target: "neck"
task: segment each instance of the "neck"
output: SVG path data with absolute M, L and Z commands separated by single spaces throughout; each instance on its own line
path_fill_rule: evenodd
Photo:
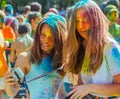
M 43 55 L 41 56 L 46 57 L 50 56 L 50 54 L 49 53 L 43 52 Z
M 87 37 L 85 40 L 84 38 L 83 44 L 85 48 L 86 48 L 88 40 Z
M 24 34 L 19 34 L 19 36 L 24 36 L 28 34 L 26 33 Z

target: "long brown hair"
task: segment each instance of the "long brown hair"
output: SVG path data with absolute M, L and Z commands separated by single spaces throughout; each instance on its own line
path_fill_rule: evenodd
M 39 36 L 41 32 L 41 27 L 42 29 L 43 24 L 46 24 L 51 28 L 53 37 L 54 37 L 54 43 L 55 41 L 54 45 L 55 44 L 51 54 L 50 56 L 52 57 L 53 63 L 54 68 L 57 68 L 61 66 L 62 64 L 62 55 L 63 43 L 65 40 L 67 31 L 66 26 L 66 22 L 64 18 L 60 16 L 58 16 L 64 20 L 64 22 L 59 19 L 55 20 L 57 19 L 55 19 L 56 15 L 53 15 L 54 17 L 51 16 L 50 18 L 50 16 L 44 19 L 38 24 L 34 38 L 34 42 L 31 52 L 31 57 L 32 63 L 38 62 L 37 63 L 39 64 L 41 62 L 42 58 L 42 53 L 43 55 L 41 48 L 40 42 L 40 38 Z M 51 22 L 48 21 L 50 21 L 52 20 L 53 21 Z M 54 22 L 56 23 L 54 24 L 55 23 L 51 23 Z
M 65 44 L 64 43 L 63 56 L 63 63 L 66 63 L 65 69 L 67 72 L 71 72 L 78 73 L 81 71 L 82 67 L 87 66 L 87 68 L 90 72 L 94 73 L 100 68 L 103 58 L 103 47 L 106 43 L 108 35 L 108 21 L 107 19 L 101 10 L 95 2 L 91 0 L 81 0 L 81 1 L 77 3 L 74 7 L 72 14 L 69 28 L 68 33 L 68 37 Z M 83 45 L 84 38 L 81 37 L 76 29 L 76 21 L 75 16 L 76 10 L 82 9 L 83 7 L 86 11 L 88 20 L 89 20 L 90 24 L 90 29 L 88 35 L 88 40 L 86 48 Z

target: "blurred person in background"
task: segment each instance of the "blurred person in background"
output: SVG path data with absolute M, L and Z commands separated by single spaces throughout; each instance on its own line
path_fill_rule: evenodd
M 13 9 L 12 5 L 8 4 L 7 4 L 4 9 L 4 12 L 6 16 L 12 17 L 13 15 Z
M 9 57 L 11 49 L 11 45 L 14 40 L 15 40 L 18 35 L 18 30 L 17 32 L 18 28 L 18 25 L 19 23 L 17 19 L 13 17 L 6 17 L 5 19 L 5 23 L 2 29 L 3 33 L 3 34 L 5 41 L 8 41 L 9 43 L 9 45 L 6 49 L 6 54 L 7 64 L 11 66 L 12 68 L 14 64 L 11 64 L 9 60 L 10 60 Z
M 48 12 L 53 12 L 54 14 L 58 14 L 58 10 L 55 8 L 49 8 Z
M 7 42 L 5 42 L 4 37 L 2 31 L 3 26 L 5 21 L 5 15 L 3 11 L 1 9 L 0 12 L 0 99 L 2 99 L 3 95 L 5 95 L 4 92 L 5 85 L 4 78 L 3 77 L 8 70 L 7 61 L 6 63 L 5 49 L 7 46 Z M 4 99 L 8 99 L 6 98 L 4 97 Z
M 25 19 L 26 19 L 31 10 L 31 9 L 30 5 L 26 5 L 23 10 L 23 15 Z
M 34 33 L 35 35 L 36 28 L 38 24 L 42 18 L 41 14 L 38 12 L 30 12 L 28 15 L 27 20 L 26 18 L 26 22 L 30 23 L 32 30 L 31 35 L 30 36 L 34 38 Z
M 39 12 L 41 15 L 42 5 L 40 3 L 36 2 L 32 2 L 30 6 L 30 7 L 31 12 Z
M 25 17 L 23 15 L 19 15 L 15 17 L 17 18 L 15 19 L 17 19 L 19 23 L 21 23 L 25 21 Z
M 12 44 L 11 47 L 10 58 L 10 62 L 12 62 L 14 64 L 16 60 L 18 55 L 23 52 L 26 52 L 30 50 L 33 44 L 33 37 L 32 39 L 29 35 L 31 32 L 31 28 L 30 24 L 26 22 L 23 22 L 19 24 L 18 29 L 18 35 L 19 35 L 16 39 Z M 24 93 L 25 94 L 27 90 L 28 89 L 26 84 L 20 84 L 21 87 L 20 87 L 19 91 L 15 97 L 13 98 L 20 98 L 24 95 L 20 95 Z M 20 90 L 23 88 L 24 88 L 24 90 Z M 25 77 L 24 80 L 25 82 Z
M 118 16 L 119 18 L 119 13 L 117 7 L 113 5 L 110 4 L 106 6 L 104 10 L 104 12 L 107 17 L 109 21 L 109 32 L 115 39 L 117 41 L 120 43 L 120 26 L 118 23 L 117 25 Z
M 19 24 L 18 31 L 18 35 L 20 35 L 16 38 L 15 42 L 14 40 L 11 46 L 10 59 L 10 61 L 14 63 L 16 61 L 17 57 L 21 52 L 25 52 L 31 49 L 31 48 L 33 44 L 33 40 L 29 35 L 31 32 L 31 28 L 30 24 L 26 22 L 23 22 Z

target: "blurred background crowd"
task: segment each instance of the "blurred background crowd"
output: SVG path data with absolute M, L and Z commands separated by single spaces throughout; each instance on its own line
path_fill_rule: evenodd
M 72 5 L 73 5 L 80 0 L 77 0 L 34 0 L 1 0 L 0 3 L 0 28 L 2 31 L 2 33 L 4 40 L 1 39 L 3 37 L 1 36 L 0 40 L 1 44 L 5 51 L 5 54 L 2 56 L 0 56 L 0 59 L 4 59 L 2 58 L 5 57 L 5 60 L 2 60 L 4 67 L 7 66 L 5 67 L 9 66 L 9 68 L 13 68 L 16 59 L 19 54 L 24 51 L 28 51 L 31 47 L 33 43 L 35 31 L 39 21 L 43 18 L 46 17 L 52 13 L 63 16 L 66 20 L 68 23 L 67 25 L 69 25 L 69 19 L 71 14 Z M 120 0 L 94 0 L 99 6 L 107 17 L 110 22 L 109 23 L 109 31 L 114 38 L 120 43 Z M 4 53 L 2 48 L 0 54 L 1 53 Z M 1 77 L 3 76 L 1 71 Z M 8 68 L 3 68 L 6 69 Z

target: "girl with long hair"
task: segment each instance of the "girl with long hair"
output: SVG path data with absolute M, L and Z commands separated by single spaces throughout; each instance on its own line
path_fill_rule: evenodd
M 64 18 L 58 15 L 50 15 L 44 19 L 38 24 L 36 32 L 34 37 L 34 41 L 33 46 L 30 52 L 29 53 L 25 52 L 21 53 L 17 58 L 15 66 L 16 67 L 14 68 L 19 67 L 25 75 L 27 81 L 28 81 L 35 78 L 36 77 L 41 75 L 46 74 L 53 71 L 58 68 L 62 65 L 62 55 L 63 43 L 65 40 L 67 31 L 66 26 L 66 22 Z M 62 77 L 58 72 L 54 72 L 54 73 L 48 75 L 36 80 L 32 82 L 27 83 L 30 94 L 30 99 L 54 99 L 58 87 L 61 81 Z M 18 88 L 19 88 L 17 83 L 10 72 L 8 72 L 5 77 L 6 87 L 6 92 L 9 97 L 14 96 L 18 90 Z
M 94 1 L 90 0 L 81 0 L 76 4 L 74 5 L 69 25 L 68 34 L 68 36 L 63 48 L 63 62 L 65 65 L 65 70 L 67 74 L 65 78 L 64 79 L 64 83 L 66 82 L 72 84 L 71 90 L 72 91 L 68 92 L 68 96 L 71 96 L 70 99 L 80 99 L 90 94 L 94 96 L 100 97 L 105 98 L 103 97 L 120 96 L 120 47 L 116 41 L 109 35 L 108 30 L 108 21 L 107 19 L 99 7 Z

